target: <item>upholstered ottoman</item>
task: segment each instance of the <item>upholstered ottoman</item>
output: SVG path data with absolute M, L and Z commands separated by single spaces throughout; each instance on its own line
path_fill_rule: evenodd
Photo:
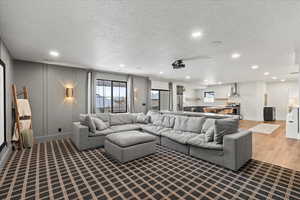
M 111 155 L 114 158 L 123 163 L 143 157 L 151 154 L 155 153 L 155 151 L 156 137 L 147 133 L 145 133 L 138 131 L 127 131 L 125 132 L 120 132 L 107 135 L 104 143 L 104 147 L 107 154 Z

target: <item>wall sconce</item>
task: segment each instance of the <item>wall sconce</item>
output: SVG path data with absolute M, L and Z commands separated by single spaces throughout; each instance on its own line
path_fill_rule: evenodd
M 134 88 L 134 101 L 137 101 L 138 97 L 138 88 Z
M 68 87 L 66 88 L 65 89 L 65 97 L 68 99 L 72 99 L 74 96 L 74 88 Z

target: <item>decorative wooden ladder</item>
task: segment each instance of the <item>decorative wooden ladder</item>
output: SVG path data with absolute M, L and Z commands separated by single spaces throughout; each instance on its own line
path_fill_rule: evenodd
M 17 130 L 13 132 L 15 133 L 13 134 L 18 134 L 17 136 L 18 140 L 16 141 L 12 141 L 13 143 L 17 143 L 20 149 L 21 149 L 24 147 L 23 144 L 23 139 L 21 135 L 21 126 L 20 121 L 23 120 L 30 120 L 30 129 L 32 129 L 32 116 L 28 116 L 24 117 L 20 116 L 18 105 L 18 101 L 17 100 L 19 96 L 23 95 L 24 98 L 22 99 L 27 99 L 29 103 L 29 96 L 28 89 L 25 87 L 23 87 L 23 91 L 19 93 L 17 93 L 17 89 L 15 84 L 12 85 L 13 100 L 15 108 L 15 116 L 16 126 Z M 15 130 L 15 125 L 14 128 Z

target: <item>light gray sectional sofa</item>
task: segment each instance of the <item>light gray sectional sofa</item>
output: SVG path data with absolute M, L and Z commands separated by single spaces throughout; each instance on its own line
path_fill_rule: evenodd
M 247 161 L 251 159 L 252 153 L 252 135 L 251 131 L 245 130 L 240 130 L 238 126 L 239 122 L 238 117 L 225 115 L 214 115 L 202 113 L 176 112 L 157 112 L 149 111 L 147 114 L 147 120 L 140 120 L 137 114 L 131 113 L 112 114 L 104 113 L 91 115 L 100 119 L 110 127 L 103 130 L 91 132 L 86 119 L 87 115 L 81 115 L 81 121 L 73 123 L 73 129 L 72 140 L 76 147 L 80 150 L 103 147 L 106 136 L 110 134 L 133 130 L 137 130 L 151 134 L 157 137 L 156 143 L 169 148 L 222 166 L 233 170 L 237 170 L 244 165 Z

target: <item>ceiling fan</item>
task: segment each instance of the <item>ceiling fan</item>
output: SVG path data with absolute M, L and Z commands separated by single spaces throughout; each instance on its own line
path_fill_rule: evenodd
M 173 69 L 181 69 L 186 67 L 186 63 L 185 65 L 183 61 L 197 60 L 200 59 L 204 60 L 211 59 L 211 57 L 206 55 L 198 55 L 200 56 L 196 56 L 185 58 L 183 58 L 176 60 L 172 63 Z

